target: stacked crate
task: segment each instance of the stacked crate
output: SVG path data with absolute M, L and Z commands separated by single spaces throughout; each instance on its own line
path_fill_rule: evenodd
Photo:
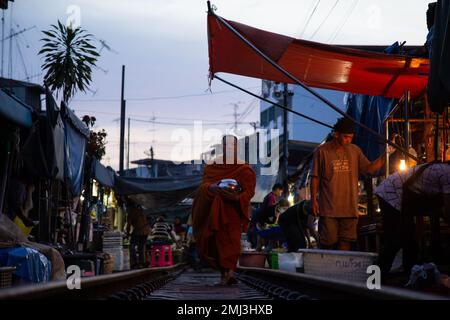
M 123 241 L 122 232 L 106 231 L 103 234 L 103 252 L 108 254 L 113 257 L 114 260 L 113 271 L 120 271 L 124 270 L 123 259 Z

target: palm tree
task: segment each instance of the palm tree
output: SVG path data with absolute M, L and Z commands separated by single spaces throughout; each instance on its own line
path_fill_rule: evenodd
M 74 29 L 70 26 L 64 26 L 58 19 L 58 25 L 51 25 L 51 29 L 47 31 L 41 31 L 47 36 L 41 39 L 44 43 L 38 54 L 45 58 L 42 68 L 46 73 L 44 77 L 44 82 L 51 90 L 62 91 L 63 95 L 63 100 L 67 103 L 77 90 L 86 91 L 92 79 L 92 67 L 95 67 L 98 55 L 96 48 L 92 43 L 91 34 L 87 34 L 86 31 L 78 27 Z

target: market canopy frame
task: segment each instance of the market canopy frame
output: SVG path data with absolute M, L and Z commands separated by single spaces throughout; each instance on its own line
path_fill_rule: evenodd
M 417 161 L 417 157 L 411 154 L 405 149 L 382 136 L 377 132 L 356 120 L 341 110 L 326 98 L 313 90 L 310 86 L 334 90 L 394 98 L 415 97 L 422 95 L 425 91 L 428 75 L 429 62 L 427 58 L 398 55 L 391 55 L 354 49 L 328 45 L 293 38 L 265 31 L 227 20 L 219 16 L 213 11 L 209 0 L 207 17 L 208 33 L 208 42 L 210 69 L 210 80 L 217 79 L 225 83 L 231 84 L 215 74 L 219 72 L 224 72 L 274 81 L 299 85 L 344 117 L 351 119 L 360 127 L 372 134 L 381 142 L 393 146 L 411 158 Z M 322 53 L 322 61 L 326 69 L 321 69 L 321 63 L 314 63 L 311 55 L 302 55 L 300 45 L 305 48 L 312 47 Z M 350 77 L 351 71 L 354 64 L 358 66 L 355 70 L 355 76 Z M 300 53 L 297 57 L 303 57 L 303 60 L 295 60 L 295 52 Z M 378 63 L 364 66 L 369 63 L 372 57 Z M 332 75 L 323 75 L 327 71 Z M 378 77 L 377 82 L 371 77 Z M 366 74 L 360 72 L 366 69 Z M 366 84 L 360 83 L 365 80 Z M 344 54 L 345 59 L 340 55 Z M 235 85 L 239 89 L 244 90 Z

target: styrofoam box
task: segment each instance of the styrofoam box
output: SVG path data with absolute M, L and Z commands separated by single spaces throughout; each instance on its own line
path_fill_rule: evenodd
M 279 270 L 281 270 L 291 272 L 297 272 L 297 268 L 303 267 L 303 254 L 298 252 L 290 252 L 288 253 L 278 253 L 278 260 Z
M 366 282 L 370 274 L 367 273 L 367 267 L 376 264 L 378 254 L 374 253 L 331 250 L 303 249 L 298 251 L 303 253 L 304 273 L 307 274 L 330 278 L 338 280 L 344 280 L 358 282 Z

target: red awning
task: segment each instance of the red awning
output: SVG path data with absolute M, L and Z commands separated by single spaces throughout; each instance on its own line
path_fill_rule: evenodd
M 237 31 L 284 69 L 308 86 L 392 98 L 400 98 L 407 89 L 413 98 L 422 94 L 427 85 L 428 77 L 429 60 L 421 57 L 409 57 L 372 52 L 346 48 L 297 39 L 265 31 L 235 22 L 226 20 Z M 294 83 L 289 79 L 267 62 L 225 26 L 214 15 L 208 15 L 208 30 L 210 71 L 213 75 L 219 72 L 224 72 L 263 79 L 286 83 Z

